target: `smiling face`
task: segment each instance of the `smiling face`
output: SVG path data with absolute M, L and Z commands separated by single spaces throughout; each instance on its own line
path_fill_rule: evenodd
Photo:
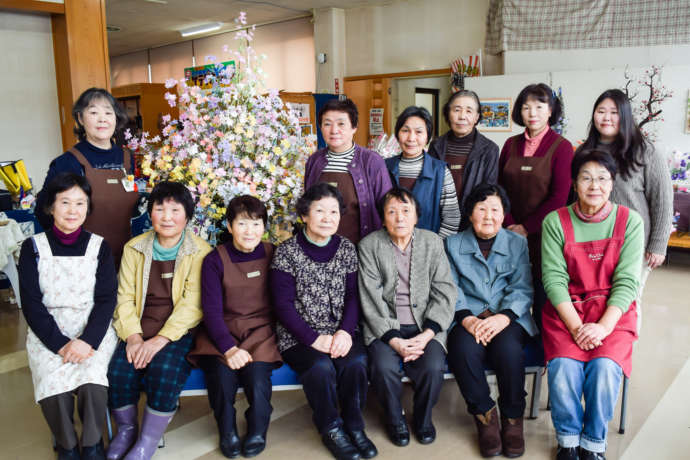
M 618 108 L 614 101 L 610 98 L 606 98 L 596 106 L 593 116 L 593 122 L 595 129 L 599 132 L 601 140 L 608 143 L 613 142 L 618 134 L 620 126 L 620 118 Z
M 239 214 L 232 222 L 227 225 L 228 231 L 231 233 L 234 247 L 242 252 L 249 253 L 253 252 L 260 242 L 265 230 L 264 221 L 260 218 L 253 218 L 245 214 Z
M 471 133 L 479 119 L 479 109 L 474 98 L 467 96 L 459 96 L 452 101 L 448 115 L 450 127 L 456 137 L 463 137 Z
M 96 98 L 91 101 L 84 111 L 79 114 L 79 122 L 83 125 L 85 132 L 87 141 L 97 147 L 107 149 L 111 148 L 111 142 L 116 126 L 116 115 L 110 102 L 103 98 Z
M 483 239 L 489 239 L 494 237 L 498 233 L 502 226 L 504 219 L 504 211 L 500 196 L 492 195 L 487 197 L 484 201 L 478 202 L 475 205 L 469 219 L 477 236 Z
M 404 240 L 412 235 L 413 231 L 418 219 L 414 202 L 408 199 L 408 202 L 404 202 L 395 197 L 388 200 L 384 206 L 384 226 L 392 239 L 397 239 Z
M 88 197 L 84 191 L 78 186 L 73 187 L 57 194 L 53 205 L 50 212 L 53 217 L 55 226 L 63 233 L 69 234 L 77 230 L 84 222 L 86 218 L 88 210 Z
M 340 206 L 339 202 L 336 198 L 328 196 L 311 203 L 308 214 L 301 217 L 306 226 L 306 232 L 310 239 L 317 242 L 324 241 L 336 233 L 340 219 Z
M 604 166 L 594 160 L 586 163 L 581 167 L 575 184 L 575 188 L 581 209 L 587 214 L 593 214 L 600 209 L 608 201 L 613 185 L 611 174 Z
M 428 142 L 428 136 L 426 124 L 422 118 L 414 116 L 408 118 L 400 129 L 397 134 L 398 141 L 401 147 L 402 151 L 404 157 L 412 158 L 422 154 Z
M 521 108 L 521 113 L 523 124 L 527 127 L 530 137 L 534 137 L 543 131 L 548 126 L 548 122 L 552 112 L 548 103 L 539 101 L 536 97 L 529 96 Z
M 321 132 L 330 151 L 337 153 L 344 152 L 350 149 L 353 145 L 353 136 L 357 129 L 352 126 L 348 113 L 343 111 L 329 111 L 323 114 L 321 122 Z
M 169 198 L 161 202 L 157 202 L 152 205 L 151 218 L 153 228 L 160 240 L 163 239 L 176 241 L 181 235 L 187 223 L 186 213 L 183 205 L 174 200 Z

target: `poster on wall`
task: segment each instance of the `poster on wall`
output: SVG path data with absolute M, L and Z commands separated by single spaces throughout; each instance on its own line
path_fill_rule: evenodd
M 686 134 L 690 134 L 690 90 L 688 90 L 688 95 L 686 111 L 686 115 L 685 132 Z
M 310 105 L 306 103 L 301 103 L 287 102 L 286 104 L 290 110 L 294 111 L 298 118 L 300 125 L 309 124 L 311 123 L 310 116 Z
M 481 112 L 482 118 L 477 127 L 480 131 L 487 132 L 510 132 L 512 129 L 512 123 L 510 115 L 511 111 L 511 98 L 488 98 L 481 100 Z
M 219 64 L 212 64 L 201 66 L 184 68 L 184 73 L 188 86 L 198 86 L 202 89 L 212 89 L 212 83 L 205 83 L 206 76 L 211 73 L 215 73 L 217 76 L 217 66 L 219 65 L 225 68 L 229 67 L 232 68 L 230 74 L 230 78 L 234 77 L 236 68 L 235 61 L 226 61 Z
M 372 136 L 380 135 L 384 134 L 383 124 L 383 120 L 384 108 L 370 108 L 369 131 L 369 135 Z

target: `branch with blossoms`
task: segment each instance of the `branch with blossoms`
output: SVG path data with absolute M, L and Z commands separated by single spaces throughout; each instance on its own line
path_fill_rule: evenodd
M 191 223 L 195 232 L 215 243 L 216 234 L 222 230 L 227 203 L 235 196 L 247 194 L 255 196 L 266 204 L 269 216 L 268 235 L 274 242 L 283 239 L 296 219 L 294 208 L 301 191 L 305 159 L 314 150 L 315 136 L 302 136 L 297 114 L 284 105 L 275 88 L 264 93 L 263 72 L 260 63 L 265 57 L 257 55 L 251 45 L 254 35 L 253 26 L 236 32 L 235 38 L 239 43 L 238 50 L 222 49 L 237 60 L 235 67 L 217 64 L 214 55 L 206 58 L 215 64 L 213 70 L 206 77 L 202 85 L 208 89 L 192 85 L 188 81 L 169 79 L 165 86 L 172 90 L 165 95 L 170 106 L 179 105 L 179 119 L 163 118 L 162 141 L 157 144 L 145 135 L 138 139 L 130 138 L 129 147 L 143 153 L 142 172 L 152 184 L 162 180 L 172 180 L 184 183 L 196 201 L 195 213 Z M 246 26 L 246 16 L 243 12 L 235 21 Z
M 652 66 L 647 69 L 642 77 L 636 80 L 628 71 L 627 67 L 624 75 L 626 80 L 623 90 L 630 102 L 639 127 L 645 136 L 651 140 L 655 139 L 655 133 L 643 127 L 647 124 L 665 120 L 661 117 L 663 111 L 662 106 L 663 102 L 673 96 L 673 91 L 668 89 L 661 83 L 661 79 L 663 67 L 657 66 Z M 645 99 L 642 99 L 642 93 L 647 95 Z M 633 87 L 636 91 L 633 94 Z

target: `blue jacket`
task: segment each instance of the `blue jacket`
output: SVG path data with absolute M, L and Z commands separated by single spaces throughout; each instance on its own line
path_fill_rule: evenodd
M 424 153 L 423 165 L 420 173 L 416 180 L 412 193 L 420 203 L 421 211 L 416 227 L 429 230 L 438 233 L 441 225 L 441 216 L 440 201 L 443 185 L 445 173 L 446 163 L 440 160 L 434 158 Z M 386 166 L 392 178 L 397 186 L 399 186 L 399 166 L 402 155 L 386 159 Z
M 533 291 L 529 258 L 526 238 L 506 229 L 500 229 L 487 259 L 483 257 L 471 226 L 464 231 L 446 238 L 445 243 L 452 274 L 459 289 L 455 311 L 468 311 L 475 316 L 487 309 L 494 313 L 501 313 L 510 310 L 508 316 L 518 322 L 531 337 L 539 332 L 531 314 L 531 308 L 533 301 Z

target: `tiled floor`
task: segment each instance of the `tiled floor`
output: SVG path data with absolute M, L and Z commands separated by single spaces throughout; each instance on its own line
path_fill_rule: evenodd
M 635 345 L 633 374 L 631 380 L 626 434 L 617 433 L 619 408 L 610 427 L 607 459 L 690 459 L 690 363 L 690 255 L 674 255 L 672 265 L 660 268 L 651 275 L 644 296 L 644 318 L 640 341 Z M 26 324 L 16 308 L 0 304 L 0 451 L 0 459 L 54 459 L 50 444 L 50 433 L 33 398 L 31 378 L 24 351 Z M 379 449 L 379 458 L 405 460 L 462 458 L 469 459 L 480 458 L 476 445 L 475 429 L 454 381 L 446 381 L 433 417 L 438 431 L 437 441 L 428 447 L 413 441 L 405 448 L 395 447 L 386 439 L 377 402 L 371 398 L 366 409 L 367 432 Z M 272 401 L 274 408 L 267 449 L 259 458 L 303 460 L 329 458 L 311 422 L 311 412 L 301 391 L 274 392 Z M 180 409 L 165 435 L 166 447 L 157 451 L 153 459 L 224 459 L 218 449 L 216 427 L 205 396 L 183 397 Z M 527 459 L 554 459 L 556 442 L 549 414 L 545 409 L 547 392 L 543 391 L 538 420 L 525 420 Z M 238 414 L 243 414 L 246 403 L 240 394 L 237 404 Z M 411 392 L 406 387 L 405 402 L 408 412 L 411 407 Z M 238 425 L 241 433 L 246 425 L 240 415 Z

